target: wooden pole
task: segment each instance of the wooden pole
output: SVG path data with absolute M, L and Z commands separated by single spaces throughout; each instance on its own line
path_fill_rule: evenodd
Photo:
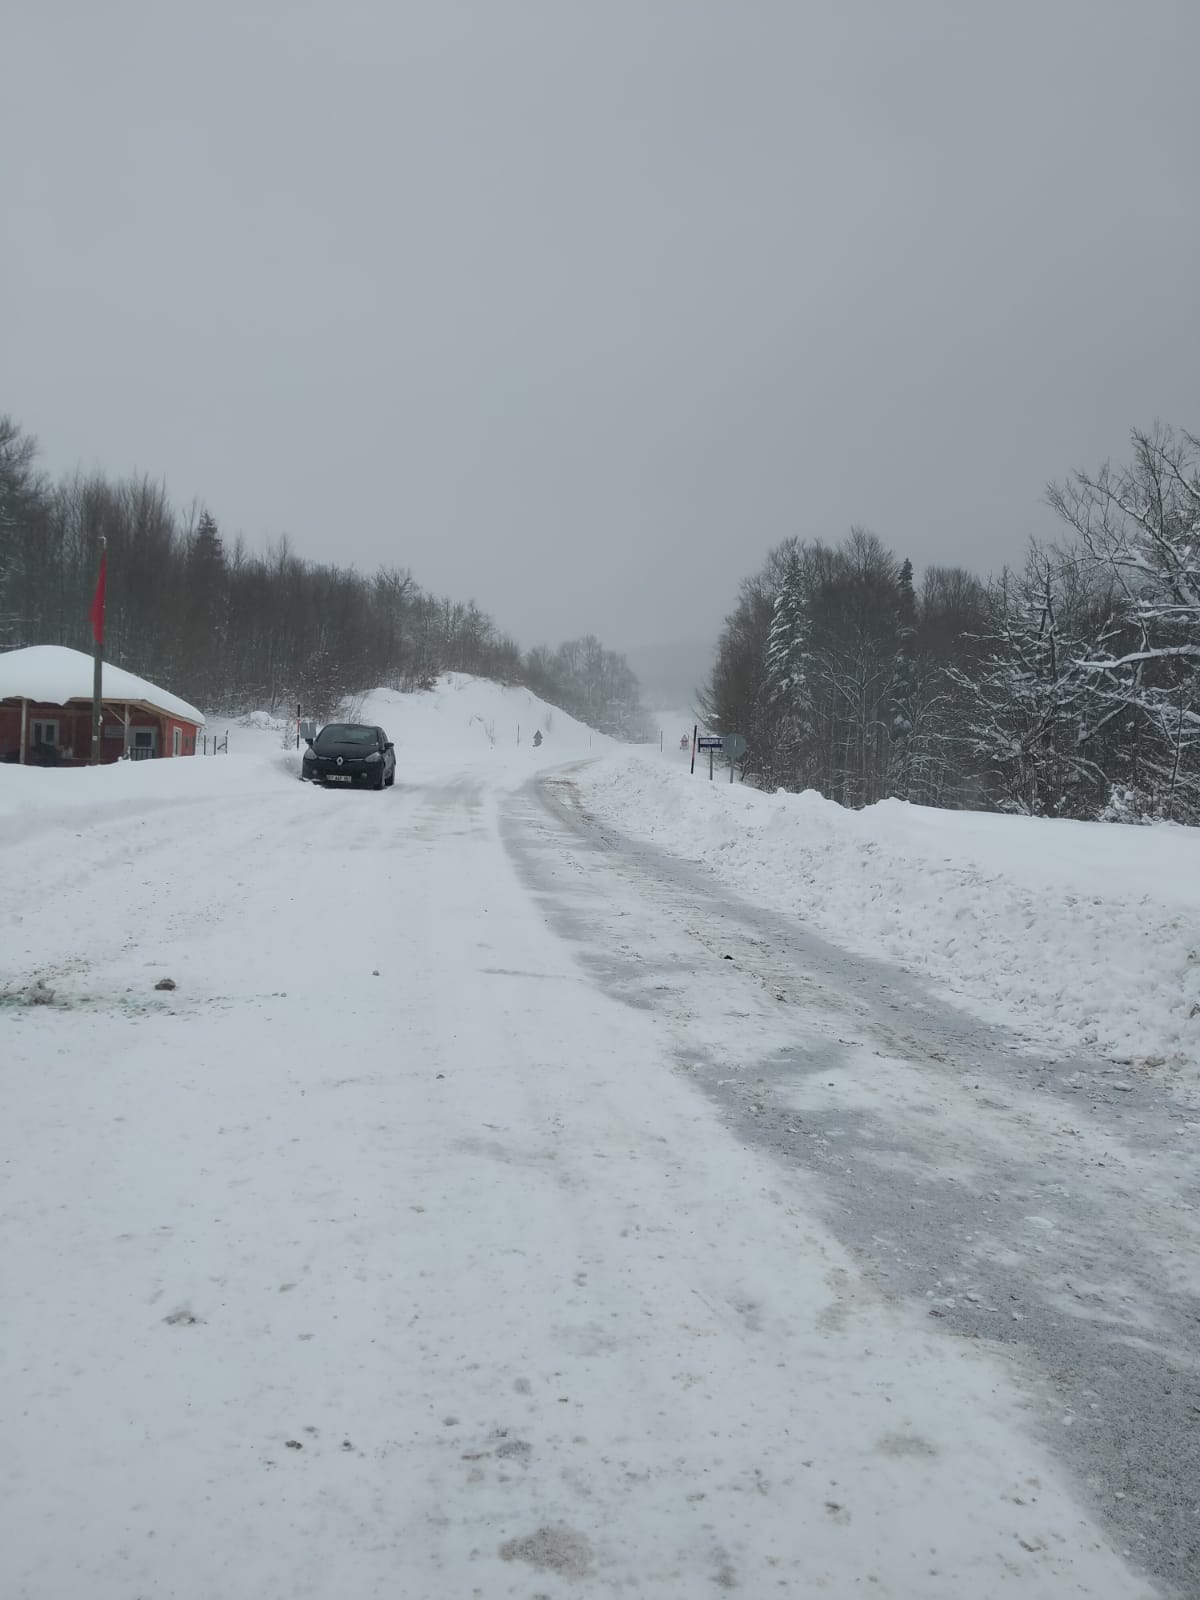
M 102 644 L 96 643 L 94 653 L 92 732 L 92 744 L 90 764 L 99 764 L 101 751 L 102 713 Z
M 100 560 L 97 573 L 97 600 L 100 606 L 99 624 L 93 626 L 95 641 L 94 656 L 92 724 L 92 744 L 90 764 L 95 765 L 100 764 L 101 754 L 102 720 L 103 628 L 103 595 L 101 586 L 105 563 L 106 539 L 102 537 L 100 541 Z
M 21 706 L 20 745 L 19 764 L 27 764 L 27 735 L 28 713 L 28 700 L 22 699 Z

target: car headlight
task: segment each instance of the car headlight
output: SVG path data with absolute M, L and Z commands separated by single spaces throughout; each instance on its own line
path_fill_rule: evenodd
M 375 751 L 366 756 L 366 763 L 376 763 L 382 760 L 381 752 Z

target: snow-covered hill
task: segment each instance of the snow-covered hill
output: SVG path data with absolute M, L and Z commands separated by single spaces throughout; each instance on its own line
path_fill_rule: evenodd
M 446 674 L 430 692 L 413 694 L 378 689 L 356 704 L 356 714 L 366 721 L 381 725 L 410 758 L 432 753 L 457 758 L 487 749 L 524 751 L 524 757 L 544 763 L 602 753 L 616 748 L 616 743 L 524 688 L 508 687 L 466 674 Z M 531 742 L 539 730 L 544 742 L 535 753 Z
M 628 831 L 703 863 L 754 902 L 794 914 L 846 948 L 897 961 L 992 1020 L 1017 1026 L 1064 1049 L 1082 1049 L 1153 1066 L 1161 1060 L 1182 1065 L 1200 1087 L 1200 829 L 1166 826 L 1147 828 L 945 811 L 888 801 L 855 813 L 813 794 L 770 794 L 688 775 L 676 751 L 669 760 L 636 751 L 597 765 L 581 782 L 588 806 Z
M 432 690 L 408 694 L 381 688 L 355 698 L 344 713 L 349 719 L 383 726 L 395 743 L 401 764 L 470 758 L 491 748 L 499 752 L 521 751 L 527 768 L 530 762 L 547 763 L 598 754 L 615 749 L 617 743 L 524 688 L 503 686 L 490 680 L 452 672 L 441 677 Z M 294 732 L 294 722 L 258 714 L 245 719 L 210 718 L 210 726 L 230 733 L 230 753 L 271 752 L 279 750 L 285 732 Z M 532 741 L 540 731 L 543 743 L 535 752 Z

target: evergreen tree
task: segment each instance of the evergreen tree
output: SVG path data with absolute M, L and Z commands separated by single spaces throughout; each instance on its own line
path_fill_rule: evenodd
M 10 418 L 0 414 L 0 649 L 38 641 L 34 631 L 39 600 L 44 604 L 44 585 L 39 586 L 40 570 L 49 551 L 46 533 L 46 488 L 35 466 L 37 443 Z
M 223 544 L 215 521 L 206 509 L 201 515 L 186 548 L 183 576 L 181 683 L 198 702 L 212 707 L 223 703 L 227 694 L 224 651 L 228 624 L 228 577 Z
M 1063 571 L 1034 546 L 1020 575 L 1006 574 L 995 591 L 993 620 L 988 652 L 972 676 L 958 675 L 966 693 L 969 743 L 1001 809 L 1037 816 L 1095 817 L 1107 801 L 1109 784 L 1090 746 L 1102 719 L 1093 677 L 1078 664 L 1091 651 L 1068 602 Z
M 798 784 L 804 782 L 806 746 L 811 730 L 808 699 L 808 658 L 809 620 L 804 575 L 798 550 L 793 548 L 787 557 L 780 585 L 775 597 L 765 651 L 764 694 L 769 714 L 774 724 L 772 778 L 785 783 Z

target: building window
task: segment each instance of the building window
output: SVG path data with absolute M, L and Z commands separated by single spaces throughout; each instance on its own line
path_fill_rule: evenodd
M 132 748 L 152 751 L 155 747 L 155 730 L 143 728 L 133 730 Z
M 43 745 L 53 747 L 57 747 L 59 740 L 59 724 L 57 720 L 35 720 L 32 724 L 32 744 L 36 746 Z
M 178 727 L 174 727 L 172 731 L 172 755 L 176 757 L 182 755 L 182 729 Z

